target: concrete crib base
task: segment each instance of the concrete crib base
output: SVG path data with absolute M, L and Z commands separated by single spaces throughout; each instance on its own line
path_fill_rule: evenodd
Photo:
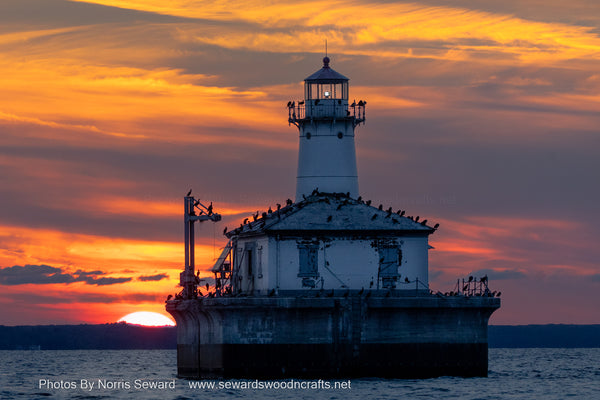
M 312 299 L 286 297 L 226 298 L 171 301 L 166 308 L 176 318 L 178 333 L 178 376 L 191 379 L 225 378 L 262 379 L 379 377 L 386 378 L 426 378 L 442 376 L 487 376 L 488 361 L 487 324 L 490 314 L 501 305 L 498 298 L 441 298 L 433 296 L 411 298 L 359 297 Z

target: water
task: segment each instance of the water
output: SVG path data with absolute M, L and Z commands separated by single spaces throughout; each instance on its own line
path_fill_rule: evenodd
M 0 399 L 235 399 L 276 398 L 346 400 L 371 398 L 384 399 L 445 399 L 488 400 L 537 399 L 552 400 L 573 399 L 600 400 L 600 348 L 587 349 L 489 349 L 489 378 L 463 378 L 443 377 L 434 379 L 414 380 L 354 379 L 350 381 L 350 389 L 195 389 L 188 386 L 194 382 L 175 378 L 176 352 L 171 350 L 147 350 L 102 351 L 96 350 L 66 351 L 0 351 Z M 157 385 L 161 382 L 170 383 L 175 388 L 136 388 L 136 379 L 139 385 Z M 275 384 L 318 385 L 317 381 L 289 381 L 275 381 Z M 256 381 L 231 380 L 221 381 L 222 385 L 256 384 Z M 39 388 L 39 379 L 51 381 L 63 388 Z M 94 383 L 94 388 L 90 391 L 81 388 L 81 379 Z M 97 388 L 99 380 L 106 381 L 106 388 Z M 331 385 L 348 381 L 324 381 Z M 198 381 L 219 384 L 214 381 Z

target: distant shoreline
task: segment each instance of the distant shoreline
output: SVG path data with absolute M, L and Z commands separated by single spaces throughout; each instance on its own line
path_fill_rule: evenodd
M 86 349 L 107 350 L 146 349 L 176 349 L 176 327 L 147 327 L 117 323 L 96 325 L 56 325 L 0 326 L 0 350 L 82 350 Z M 490 325 L 488 331 L 489 348 L 600 348 L 600 324 L 589 325 L 549 324 L 547 325 Z

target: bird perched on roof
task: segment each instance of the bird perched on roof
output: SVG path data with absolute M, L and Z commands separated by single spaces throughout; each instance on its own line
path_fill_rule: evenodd
M 225 235 L 226 234 L 228 229 L 227 226 L 226 226 L 223 231 L 223 235 Z
M 427 221 L 427 219 L 423 220 L 421 223 L 422 225 L 426 225 Z
M 268 214 L 271 214 L 273 212 L 270 206 L 269 205 L 268 212 L 267 210 Z
M 293 204 L 292 200 L 291 199 L 287 199 L 286 201 L 286 205 L 289 206 Z
M 281 204 L 277 203 L 276 206 L 277 206 L 277 210 L 278 212 L 281 208 Z
M 356 105 L 356 101 L 355 99 L 351 105 L 351 107 L 355 107 Z
M 368 200 L 364 203 L 368 206 L 370 206 L 372 202 L 371 200 Z
M 468 282 L 472 282 L 474 278 L 472 277 L 474 276 L 469 276 L 468 281 Z
M 357 199 L 357 200 L 359 203 L 362 202 L 362 196 L 359 196 Z
M 267 213 L 265 212 L 263 212 L 262 215 L 263 218 L 266 218 L 267 217 Z
M 208 207 L 207 206 L 207 211 L 209 216 L 212 215 L 213 211 L 213 206 L 212 201 Z
M 383 210 L 383 206 L 381 203 L 378 208 L 380 211 Z
M 434 229 L 438 229 L 440 224 L 438 223 L 437 222 L 434 226 Z
M 258 217 L 259 214 L 257 210 L 256 214 L 253 215 L 252 218 L 253 216 L 253 221 L 255 221 L 259 218 Z
M 420 217 L 418 216 L 417 215 L 414 221 L 417 222 L 418 222 Z
M 480 281 L 484 283 L 488 281 L 488 278 L 486 274 L 485 276 L 480 279 Z
M 192 189 L 190 189 L 186 196 L 187 197 L 189 197 L 191 195 L 192 191 Z
M 248 222 L 248 218 L 246 218 L 243 220 L 243 224 L 246 224 Z
M 305 101 L 304 103 L 304 100 L 300 101 L 299 100 L 298 105 L 304 105 Z
M 401 217 L 405 215 L 405 211 L 403 210 L 400 214 Z

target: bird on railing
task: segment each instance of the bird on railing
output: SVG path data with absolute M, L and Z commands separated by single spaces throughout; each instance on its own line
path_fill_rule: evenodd
M 298 103 L 299 107 L 300 105 L 304 105 L 305 102 L 303 101 L 299 101 Z

